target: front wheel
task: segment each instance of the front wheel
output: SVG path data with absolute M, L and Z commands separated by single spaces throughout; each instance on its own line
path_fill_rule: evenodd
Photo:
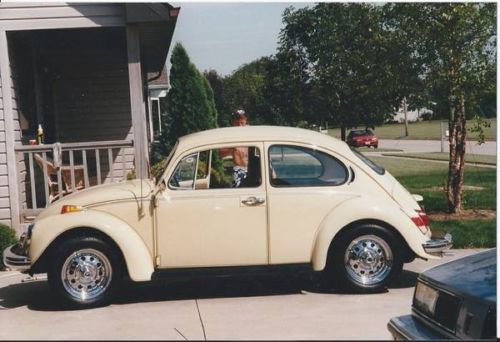
M 95 237 L 76 237 L 65 242 L 57 247 L 53 256 L 54 260 L 48 272 L 49 285 L 62 301 L 63 305 L 80 308 L 84 308 L 103 305 L 109 303 L 120 279 L 120 266 L 119 259 L 112 246 L 100 239 Z
M 336 287 L 343 289 L 353 290 L 357 292 L 371 292 L 378 291 L 386 287 L 392 278 L 401 272 L 403 264 L 399 244 L 392 232 L 385 228 L 377 225 L 367 224 L 354 227 L 345 232 L 335 241 L 329 254 L 329 261 L 326 271 L 327 275 Z

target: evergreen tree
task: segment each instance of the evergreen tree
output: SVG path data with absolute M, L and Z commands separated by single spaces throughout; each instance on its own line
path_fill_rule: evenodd
M 214 101 L 213 92 L 208 81 L 196 68 L 190 60 L 186 51 L 180 43 L 177 43 L 172 51 L 170 77 L 170 82 L 171 88 L 165 100 L 165 105 L 166 111 L 162 113 L 162 132 L 158 143 L 153 144 L 151 158 L 152 164 L 159 162 L 168 155 L 178 138 L 184 135 L 208 129 L 217 127 L 217 113 Z

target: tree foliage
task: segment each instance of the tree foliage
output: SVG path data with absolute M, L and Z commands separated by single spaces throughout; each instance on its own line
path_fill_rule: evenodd
M 466 117 L 481 116 L 481 103 L 492 103 L 492 93 L 496 92 L 493 75 L 496 75 L 496 4 L 460 3 L 446 4 L 435 3 L 431 4 L 386 4 L 383 9 L 390 19 L 388 27 L 404 37 L 411 53 L 406 58 L 419 67 L 418 74 L 426 90 L 422 96 L 428 96 L 439 112 L 446 113 L 449 120 L 449 132 L 450 160 L 447 187 L 448 207 L 451 212 L 460 212 L 462 208 L 462 194 L 464 171 L 464 159 L 467 130 L 466 125 Z M 481 121 L 478 123 L 474 130 L 480 130 Z
M 291 83 L 301 83 L 310 97 L 309 104 L 313 103 L 318 112 L 313 115 L 330 120 L 344 128 L 348 128 L 361 125 L 372 126 L 382 123 L 392 116 L 404 97 L 410 93 L 402 76 L 411 72 L 402 72 L 411 66 L 401 59 L 397 48 L 401 46 L 390 31 L 386 30 L 383 19 L 383 12 L 376 6 L 365 4 L 329 3 L 321 3 L 311 8 L 295 9 L 291 8 L 286 10 L 283 16 L 284 27 L 280 35 L 280 45 L 278 57 L 281 61 L 288 61 L 289 75 L 297 80 Z
M 213 69 L 208 69 L 210 70 L 205 70 L 203 74 L 210 84 L 213 91 L 215 104 L 216 109 L 218 114 L 217 119 L 218 125 L 219 127 L 228 126 L 230 119 L 230 114 L 225 109 L 225 104 L 224 83 L 224 78 L 220 75 Z
M 190 60 L 186 51 L 180 43 L 177 43 L 172 51 L 170 77 L 170 82 L 171 88 L 162 107 L 167 109 L 162 114 L 162 131 L 160 137 L 159 142 L 153 145 L 151 159 L 153 163 L 157 162 L 166 157 L 179 137 L 191 133 L 212 128 L 217 127 L 217 111 L 215 105 L 213 92 L 208 81 L 196 68 Z

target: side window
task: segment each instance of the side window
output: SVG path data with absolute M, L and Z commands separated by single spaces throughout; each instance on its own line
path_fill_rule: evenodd
M 246 188 L 259 187 L 262 181 L 261 170 L 261 156 L 260 151 L 257 147 L 249 146 L 236 146 L 227 148 L 215 149 L 211 151 L 212 158 L 210 172 L 210 189 L 233 188 Z
M 259 148 L 249 146 L 236 146 L 228 148 L 208 150 L 186 156 L 179 163 L 169 181 L 169 188 L 177 190 L 193 190 L 231 188 L 257 187 L 262 183 L 261 172 L 261 157 Z
M 270 172 L 270 184 L 277 187 L 284 186 L 331 186 L 340 185 L 346 182 L 348 175 L 347 168 L 337 159 L 325 153 L 315 150 L 298 146 L 278 145 L 274 145 L 269 148 Z
M 171 177 L 169 182 L 169 186 L 174 189 L 193 189 L 194 182 L 195 178 L 195 172 L 198 160 L 198 153 L 194 153 L 185 157 L 180 161 Z

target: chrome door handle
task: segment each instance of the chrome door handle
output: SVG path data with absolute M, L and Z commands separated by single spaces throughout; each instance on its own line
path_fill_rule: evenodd
M 246 205 L 253 206 L 263 204 L 265 201 L 265 199 L 263 198 L 252 196 L 242 200 L 241 202 Z

